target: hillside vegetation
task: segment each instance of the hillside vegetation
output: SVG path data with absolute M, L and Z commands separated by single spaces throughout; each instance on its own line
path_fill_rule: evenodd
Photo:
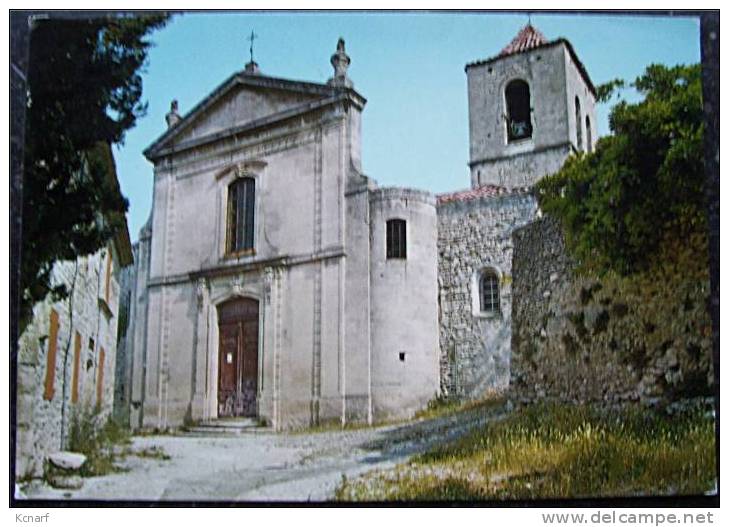
M 430 501 L 527 499 L 569 497 L 609 497 L 620 496 L 703 493 L 712 487 L 715 476 L 714 422 L 711 414 L 697 408 L 678 417 L 638 408 L 614 409 L 610 410 L 584 406 L 534 405 L 516 411 L 503 420 L 491 422 L 456 441 L 434 449 L 390 470 L 372 472 L 354 481 L 344 481 L 337 490 L 336 499 L 348 501 L 426 500 Z

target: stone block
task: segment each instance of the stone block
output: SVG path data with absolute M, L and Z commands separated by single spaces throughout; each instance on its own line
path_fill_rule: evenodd
M 48 461 L 56 467 L 66 470 L 79 470 L 87 460 L 86 456 L 82 454 L 73 452 L 63 451 L 55 452 L 48 455 Z
M 56 488 L 61 489 L 77 490 L 83 487 L 83 479 L 79 476 L 74 475 L 70 476 L 54 474 L 48 477 L 48 481 L 50 485 Z

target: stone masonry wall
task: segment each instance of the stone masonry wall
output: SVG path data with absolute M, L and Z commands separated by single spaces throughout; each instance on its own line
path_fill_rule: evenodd
M 58 262 L 53 269 L 53 283 L 65 283 L 70 293 L 66 299 L 58 301 L 48 298 L 34 306 L 33 318 L 19 339 L 17 366 L 17 421 L 16 476 L 20 478 L 39 477 L 43 475 L 45 459 L 49 453 L 67 448 L 70 424 L 74 416 L 83 410 L 89 412 L 97 409 L 97 382 L 101 377 L 102 389 L 98 409 L 100 423 L 111 413 L 113 399 L 117 325 L 117 311 L 119 291 L 116 260 L 110 277 L 108 300 L 106 294 L 107 248 L 92 255 L 75 261 Z M 49 362 L 51 313 L 53 309 L 58 315 L 55 364 Z M 72 402 L 72 388 L 77 331 L 79 335 L 80 348 L 78 374 L 78 400 Z M 51 392 L 46 391 L 48 367 L 53 368 L 53 383 Z M 100 359 L 100 351 L 103 346 L 104 352 L 103 368 Z
M 679 273 L 629 277 L 606 276 L 599 279 L 575 274 L 573 262 L 566 252 L 560 225 L 553 219 L 545 218 L 514 232 L 511 388 L 513 400 L 525 403 L 546 399 L 574 402 L 608 402 L 640 401 L 647 404 L 655 404 L 683 398 L 710 394 L 713 375 L 710 351 L 710 322 L 706 308 L 708 277 L 701 272 L 701 263 L 697 264 L 698 273 L 683 267 Z
M 510 194 L 447 202 L 438 204 L 438 257 L 439 313 L 441 364 L 441 392 L 447 396 L 461 398 L 477 398 L 489 392 L 503 390 L 508 386 L 509 375 L 511 328 L 511 272 L 512 246 L 511 237 L 513 230 L 532 220 L 536 213 L 536 202 L 531 194 L 519 191 Z M 481 314 L 478 299 L 478 277 L 485 268 L 495 269 L 500 278 L 500 312 L 496 314 Z
M 134 263 L 122 269 L 119 274 L 119 312 L 117 347 L 116 353 L 113 416 L 117 423 L 126 427 L 130 425 L 130 410 L 132 375 L 134 344 L 133 334 L 136 321 L 136 312 L 133 300 L 134 292 L 136 288 L 139 252 L 139 243 L 132 245 Z

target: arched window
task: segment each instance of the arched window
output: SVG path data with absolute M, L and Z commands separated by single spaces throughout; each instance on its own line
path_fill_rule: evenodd
M 497 273 L 493 270 L 487 269 L 481 275 L 479 283 L 480 311 L 484 313 L 500 313 L 499 279 Z
M 589 116 L 586 116 L 586 140 L 587 142 L 586 149 L 588 153 L 592 152 L 592 137 L 591 124 Z
M 532 130 L 530 100 L 530 92 L 529 85 L 523 80 L 517 79 L 508 83 L 505 90 L 505 94 L 507 110 L 507 130 L 508 140 L 511 141 L 529 138 L 532 136 Z
M 406 259 L 406 224 L 405 220 L 399 219 L 391 219 L 386 222 L 386 256 L 388 259 L 393 258 L 397 258 Z
M 252 251 L 254 247 L 255 182 L 254 178 L 240 178 L 231 183 L 228 189 L 227 243 L 227 253 L 238 253 L 244 251 Z
M 582 123 L 580 102 L 578 97 L 575 97 L 575 122 L 576 126 L 577 146 L 578 151 L 583 151 L 582 132 Z

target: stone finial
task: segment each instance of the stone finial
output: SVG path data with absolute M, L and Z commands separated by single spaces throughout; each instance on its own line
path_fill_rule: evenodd
M 171 103 L 170 110 L 165 117 L 167 124 L 168 128 L 171 128 L 177 124 L 181 119 L 181 117 L 178 112 L 178 101 L 174 99 Z
M 253 75 L 261 73 L 260 72 L 259 65 L 254 61 L 249 61 L 245 66 L 245 73 Z
M 334 76 L 327 82 L 331 85 L 336 86 L 351 87 L 353 84 L 347 75 L 347 70 L 351 62 L 350 57 L 346 54 L 345 47 L 345 43 L 344 39 L 340 37 L 337 44 L 336 52 L 331 57 L 331 63 L 334 69 Z

